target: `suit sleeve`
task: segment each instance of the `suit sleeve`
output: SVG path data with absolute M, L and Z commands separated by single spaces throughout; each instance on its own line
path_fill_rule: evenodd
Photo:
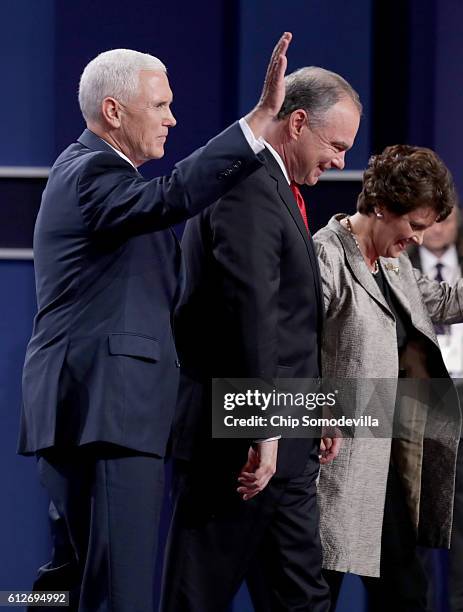
M 281 204 L 272 179 L 263 171 L 254 174 L 219 201 L 211 213 L 212 245 L 215 260 L 220 268 L 219 274 L 222 284 L 221 290 L 236 326 L 234 330 L 238 336 L 232 340 L 239 351 L 241 370 L 245 376 L 269 379 L 277 377 L 278 355 L 278 338 L 277 334 L 279 305 L 280 267 L 282 241 Z
M 108 151 L 89 154 L 80 175 L 77 187 L 78 200 L 84 223 L 91 232 L 121 231 L 129 235 L 164 229 L 193 216 L 211 204 L 260 166 L 260 162 L 248 144 L 239 125 L 234 124 L 191 155 L 177 164 L 170 176 L 146 180 L 133 170 L 128 163 Z
M 314 243 L 319 265 L 322 284 L 322 289 L 325 315 L 329 313 L 332 306 L 333 302 L 340 293 L 332 260 L 321 241 L 317 239 L 316 234 L 314 237 Z M 342 265 L 340 261 L 338 266 Z
M 451 324 L 463 321 L 463 279 L 458 280 L 454 286 L 450 286 L 447 282 L 440 282 L 431 279 L 418 270 L 413 268 L 414 273 L 424 303 L 431 319 L 435 323 Z

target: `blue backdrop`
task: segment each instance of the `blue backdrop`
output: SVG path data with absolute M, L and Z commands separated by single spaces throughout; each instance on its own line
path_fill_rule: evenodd
M 150 0 L 114 0 L 110 5 L 92 0 L 3 0 L 0 7 L 0 44 L 5 80 L 0 103 L 3 130 L 0 142 L 0 166 L 48 166 L 60 151 L 79 135 L 84 126 L 77 104 L 77 83 L 84 65 L 99 52 L 113 47 L 130 47 L 158 55 L 167 65 L 174 94 L 173 109 L 179 125 L 170 135 L 165 158 L 142 169 L 146 176 L 168 172 L 175 161 L 183 157 L 252 106 L 258 97 L 265 65 L 275 40 L 284 29 L 295 33 L 289 55 L 289 70 L 315 63 L 342 73 L 359 90 L 364 106 L 364 116 L 357 143 L 347 159 L 347 169 L 363 169 L 373 148 L 399 140 L 435 147 L 454 172 L 458 187 L 463 188 L 459 157 L 463 126 L 460 115 L 463 104 L 463 46 L 461 35 L 463 4 L 458 0 L 391 0 L 380 10 L 374 0 L 358 0 L 347 4 L 344 0 L 286 0 L 285 4 L 274 0 L 173 0 L 167 3 Z M 0 459 L 3 493 L 0 514 L 0 590 L 29 588 L 38 565 L 48 560 L 49 548 L 46 520 L 46 501 L 37 482 L 34 461 L 14 456 L 20 403 L 20 376 L 25 347 L 30 334 L 35 306 L 32 263 L 28 261 L 0 261 Z M 339 610 L 364 610 L 363 592 L 356 578 L 349 579 Z M 15 200 L 4 179 L 0 178 L 0 213 L 9 220 Z M 31 197 L 24 207 L 24 228 L 29 228 L 37 202 Z M 331 209 L 352 209 L 352 197 L 345 201 L 339 188 Z M 241 612 L 251 610 L 243 592 L 234 607 Z M 315 190 L 310 202 L 316 209 L 318 196 Z M 332 212 L 327 204 L 325 219 Z M 405 19 L 393 19 L 396 13 Z

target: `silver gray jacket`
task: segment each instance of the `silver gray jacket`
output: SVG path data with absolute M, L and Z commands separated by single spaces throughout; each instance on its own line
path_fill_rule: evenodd
M 324 566 L 329 569 L 371 576 L 379 576 L 381 534 L 387 477 L 391 455 L 400 474 L 418 541 L 421 545 L 449 547 L 453 506 L 456 455 L 460 434 L 460 413 L 454 392 L 455 411 L 441 422 L 433 415 L 436 434 L 428 437 L 430 407 L 422 401 L 399 407 L 400 411 L 412 424 L 413 435 L 391 442 L 391 438 L 361 438 L 345 439 L 337 460 L 321 468 L 319 486 L 320 525 L 324 554 Z M 400 366 L 410 378 L 437 378 L 448 377 L 433 328 L 433 322 L 455 323 L 463 320 L 463 280 L 454 287 L 431 280 L 413 268 L 406 252 L 396 259 L 380 258 L 380 264 L 391 290 L 411 320 L 417 333 L 415 339 L 408 343 L 399 367 L 395 318 L 350 234 L 338 221 L 345 215 L 337 215 L 314 236 L 322 279 L 325 313 L 322 353 L 323 377 L 367 379 L 397 379 Z M 392 410 L 396 394 L 390 397 Z

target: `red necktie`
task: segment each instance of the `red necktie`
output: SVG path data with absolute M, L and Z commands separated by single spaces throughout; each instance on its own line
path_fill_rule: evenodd
M 293 180 L 290 184 L 290 188 L 294 195 L 300 212 L 305 225 L 308 232 L 310 235 L 310 231 L 309 229 L 306 209 L 304 200 L 297 184 Z

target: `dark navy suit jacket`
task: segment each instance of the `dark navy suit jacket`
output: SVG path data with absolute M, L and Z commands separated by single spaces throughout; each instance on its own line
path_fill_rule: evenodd
M 318 378 L 320 374 L 320 341 L 323 318 L 322 295 L 319 268 L 312 240 L 307 231 L 293 194 L 276 160 L 267 149 L 261 155 L 263 166 L 239 184 L 217 203 L 187 223 L 182 242 L 187 272 L 186 286 L 181 304 L 176 313 L 176 339 L 182 366 L 182 375 L 173 435 L 173 454 L 180 459 L 198 461 L 199 465 L 207 465 L 207 457 L 220 456 L 220 462 L 229 461 L 231 470 L 239 471 L 246 459 L 249 440 L 215 440 L 210 450 L 208 443 L 211 433 L 211 378 L 261 378 L 267 381 L 278 378 Z M 279 442 L 277 477 L 286 478 L 296 476 L 303 471 L 316 441 L 305 439 L 283 439 Z
M 19 452 L 27 454 L 48 448 L 102 441 L 161 456 L 165 453 L 177 391 L 179 366 L 171 326 L 172 315 L 180 295 L 181 251 L 171 226 L 194 215 L 217 199 L 261 164 L 247 143 L 239 126 L 235 124 L 177 165 L 170 177 L 146 180 L 99 137 L 88 130 L 59 156 L 51 170 L 36 223 L 34 249 L 38 311 L 27 350 L 23 375 L 23 404 L 19 445 Z

